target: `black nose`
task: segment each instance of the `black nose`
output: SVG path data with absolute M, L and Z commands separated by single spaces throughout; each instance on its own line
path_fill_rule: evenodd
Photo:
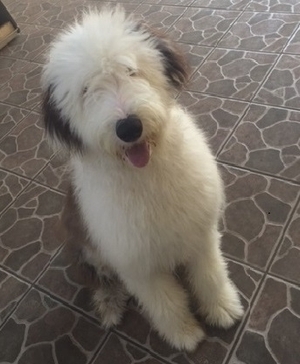
M 143 130 L 143 127 L 140 119 L 135 115 L 129 115 L 127 118 L 123 119 L 117 121 L 116 128 L 116 133 L 117 135 L 122 141 L 127 142 L 133 142 L 137 140 L 141 135 Z

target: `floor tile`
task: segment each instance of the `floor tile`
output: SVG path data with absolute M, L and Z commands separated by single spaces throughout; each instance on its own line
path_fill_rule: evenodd
M 79 258 L 78 251 L 74 250 L 67 245 L 66 245 L 52 262 L 46 271 L 38 281 L 38 285 L 52 294 L 77 307 L 89 314 L 90 316 L 97 318 L 96 314 L 91 301 L 92 295 L 91 287 L 88 287 L 87 282 L 87 278 L 91 273 L 84 265 L 78 264 Z
M 243 100 L 250 100 L 262 82 L 266 74 L 274 63 L 277 56 L 273 54 L 256 53 L 233 50 L 216 49 L 208 58 L 204 64 L 200 67 L 193 77 L 188 87 L 189 90 L 201 92 L 205 92 L 219 96 L 236 98 Z
M 134 13 L 137 14 L 140 19 L 142 19 L 150 25 L 162 31 L 167 31 L 172 24 L 185 12 L 186 8 L 177 6 L 159 5 L 142 4 L 136 9 Z
M 286 44 L 299 22 L 299 16 L 294 14 L 262 13 L 245 12 L 232 27 L 218 45 L 219 47 L 268 52 L 280 52 Z
M 208 138 L 210 146 L 215 154 L 226 139 L 234 126 L 235 126 L 246 109 L 248 104 L 244 102 L 230 100 L 192 92 L 185 91 L 180 94 L 179 101 L 195 118 L 197 124 L 205 133 Z
M 81 0 L 75 0 L 73 1 L 69 0 L 64 1 L 58 1 L 45 9 L 45 11 L 41 12 L 35 21 L 35 25 L 36 24 L 47 27 L 56 28 L 65 28 L 73 22 L 75 18 L 80 19 L 83 11 L 88 10 L 88 2 Z M 97 2 L 90 2 L 90 6 L 97 5 Z M 105 5 L 101 0 L 100 5 Z
M 0 327 L 4 321 L 12 312 L 15 308 L 17 304 L 22 297 L 29 288 L 28 284 L 16 278 L 10 274 L 5 272 L 0 269 L 0 298 L 1 296 L 0 305 Z
M 5 363 L 34 364 L 86 364 L 91 359 L 97 348 L 104 339 L 106 333 L 92 322 L 66 307 L 55 301 L 48 296 L 34 289 L 32 289 L 17 309 L 2 328 L 0 332 L 0 361 Z
M 92 364 L 138 364 L 136 363 L 145 364 L 163 364 L 160 360 L 155 358 L 148 353 L 122 339 L 115 334 L 111 334 L 103 347 Z
M 30 24 L 23 28 L 22 27 L 21 33 L 12 41 L 4 48 L 0 51 L 3 56 L 10 56 L 14 58 L 20 58 L 24 60 L 32 60 L 45 49 L 54 38 L 57 33 L 57 29 L 36 25 Z M 36 24 L 36 20 L 34 23 Z
M 254 170 L 265 172 L 297 181 L 300 181 L 300 150 L 299 146 L 300 130 L 300 112 L 287 109 L 252 104 L 241 122 L 238 126 L 233 135 L 224 147 L 219 157 L 220 160 L 228 162 Z
M 281 281 L 268 277 L 263 287 L 262 291 L 252 312 L 248 323 L 232 359 L 228 362 L 231 364 L 241 363 L 248 364 L 298 364 L 300 355 L 300 347 L 298 344 L 298 333 L 300 330 L 300 292 L 299 288 L 285 283 Z
M 45 138 L 44 129 L 41 119 L 41 115 L 33 112 L 32 112 L 10 132 L 0 143 L 0 167 L 4 168 L 19 174 L 32 178 L 45 166 L 53 153 L 50 148 Z
M 293 218 L 285 235 L 283 242 L 277 255 L 275 258 L 270 270 L 273 273 L 296 283 L 300 285 L 300 264 L 299 266 L 300 257 L 300 204 L 297 210 L 293 217 Z
M 236 324 L 234 327 L 228 330 L 222 330 L 204 324 L 204 319 L 201 317 L 201 324 L 207 335 L 207 339 L 202 343 L 198 347 L 193 353 L 187 353 L 173 349 L 162 340 L 151 326 L 146 318 L 136 306 L 132 305 L 124 316 L 122 324 L 117 327 L 116 330 L 131 339 L 143 345 L 160 356 L 166 359 L 171 363 L 190 364 L 195 363 L 223 363 L 226 356 L 233 342 L 241 323 Z M 229 260 L 229 270 L 232 278 L 241 294 L 243 303 L 245 308 L 249 307 L 249 303 L 253 296 L 262 277 L 257 271 L 238 263 Z
M 16 73 L 24 67 L 27 63 L 26 61 L 19 59 L 10 58 L 2 56 L 0 56 L 0 88 L 4 86 L 15 74 Z
M 286 47 L 285 46 L 284 53 L 289 53 L 300 54 L 300 27 L 295 34 L 293 36 Z
M 144 0 L 143 3 L 144 4 L 148 4 L 165 5 L 184 6 L 188 6 L 195 0 Z
M 29 114 L 29 111 L 27 110 L 12 106 L 1 103 L 0 104 L 0 140 L 7 134 L 11 131 L 12 127 L 13 128 Z
M 282 12 L 295 13 L 300 13 L 300 5 L 298 0 L 252 0 L 249 5 L 247 9 L 248 10 L 262 11 L 273 12 L 277 12 L 284 13 Z
M 234 11 L 230 11 L 194 8 L 190 7 L 185 13 L 170 29 L 170 33 L 173 39 L 182 42 L 203 45 L 212 46 L 216 45 L 219 40 L 238 16 L 241 13 Z
M 4 170 L 0 170 L 0 215 L 4 209 L 11 203 L 24 188 L 28 185 L 30 181 L 13 174 L 10 173 Z
M 66 193 L 69 185 L 70 172 L 67 161 L 67 158 L 62 155 L 58 154 L 52 158 L 45 169 L 35 178 L 36 181 L 65 193 Z
M 300 56 L 286 55 L 282 55 L 278 62 L 262 86 L 254 100 L 261 103 L 295 108 L 300 110 Z
M 193 72 L 197 69 L 206 58 L 208 55 L 213 49 L 214 48 L 209 47 L 193 45 L 188 44 L 184 43 L 177 43 L 179 48 L 182 50 L 185 56 L 188 65 L 190 69 L 190 76 L 191 76 Z
M 251 0 L 221 0 L 223 1 L 217 0 L 195 0 L 192 4 L 193 7 L 210 8 L 218 9 L 235 10 L 244 10 L 248 5 L 250 1 Z
M 37 103 L 41 101 L 41 97 L 40 76 L 42 70 L 42 66 L 38 64 L 32 63 L 28 61 L 26 65 L 7 82 L 4 87 L 0 88 L 0 99 L 4 102 L 12 105 L 29 109 L 32 109 Z
M 14 0 L 14 4 L 12 6 L 8 6 L 8 10 L 12 13 L 14 18 L 17 23 L 21 22 L 22 23 L 29 23 L 34 24 L 37 17 L 42 13 L 54 5 L 57 0 L 36 0 L 30 1 L 20 0 L 16 1 Z
M 299 194 L 299 186 L 290 183 L 222 165 L 220 168 L 226 189 L 226 197 L 227 203 L 223 219 L 222 229 L 223 235 L 222 246 L 225 253 L 230 256 L 246 262 L 251 265 L 264 270 L 274 250 L 278 243 L 281 234 Z
M 9 209 L 0 217 L 0 233 L 1 237 L 0 244 L 0 263 L 20 275 L 32 280 L 36 279 L 48 263 L 50 259 L 62 243 L 63 236 L 61 232 L 61 227 L 59 221 L 59 215 L 61 211 L 64 199 L 64 196 L 41 186 L 32 183 L 17 199 Z

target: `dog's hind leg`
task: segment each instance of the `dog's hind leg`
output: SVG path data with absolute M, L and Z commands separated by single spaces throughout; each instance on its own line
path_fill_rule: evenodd
M 198 243 L 201 244 L 198 254 L 193 254 L 192 259 L 188 262 L 187 267 L 189 275 L 189 279 L 193 290 L 200 304 L 200 310 L 206 317 L 208 323 L 225 328 L 232 326 L 236 320 L 240 318 L 243 314 L 243 308 L 240 302 L 239 296 L 236 288 L 229 278 L 224 258 L 222 256 L 220 248 L 220 235 L 216 228 L 207 231 L 202 237 L 203 241 Z
M 100 316 L 102 320 L 102 325 L 106 328 L 119 324 L 122 318 L 126 305 L 129 296 L 124 286 L 117 276 L 113 274 L 109 274 L 109 276 L 106 272 L 103 274 L 98 274 L 99 283 L 93 294 L 93 303 L 95 308 L 97 312 Z
M 195 349 L 197 345 L 205 336 L 203 331 L 189 309 L 187 296 L 185 292 L 172 275 L 167 273 L 158 273 L 147 277 L 135 276 L 132 278 L 122 276 L 129 291 L 136 296 L 139 302 L 148 315 L 161 336 L 163 336 L 170 344 L 178 349 L 184 349 L 189 351 Z
M 92 301 L 93 299 L 93 305 L 97 313 L 100 317 L 102 321 L 102 325 L 107 329 L 120 323 L 124 312 L 129 295 L 124 285 L 116 274 L 108 265 L 104 264 L 99 255 L 92 249 L 85 249 L 82 255 L 85 264 L 89 266 L 92 274 L 92 285 L 91 285 L 94 291 Z

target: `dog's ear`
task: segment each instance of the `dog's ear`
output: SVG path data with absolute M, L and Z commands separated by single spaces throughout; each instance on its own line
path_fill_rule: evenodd
M 161 35 L 156 35 L 156 49 L 160 52 L 165 69 L 165 73 L 168 79 L 172 85 L 179 89 L 187 83 L 188 77 L 188 66 L 186 62 L 185 58 L 183 54 L 176 44 L 172 42 L 172 41 Z
M 53 90 L 54 92 L 54 87 L 50 85 L 47 90 L 44 94 L 44 98 L 42 106 L 44 117 L 44 121 L 46 130 L 49 136 L 54 143 L 58 143 L 69 150 L 74 151 L 81 152 L 83 149 L 83 143 L 81 139 L 74 130 L 71 129 L 69 120 L 63 116 L 61 112 L 54 102 L 52 96 Z

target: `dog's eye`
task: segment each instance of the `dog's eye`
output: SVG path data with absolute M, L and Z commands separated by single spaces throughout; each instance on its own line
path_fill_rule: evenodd
M 132 77 L 136 76 L 137 75 L 137 71 L 133 69 L 129 68 L 127 70 L 129 76 Z
M 83 95 L 87 92 L 88 88 L 89 87 L 84 87 L 82 93 Z

